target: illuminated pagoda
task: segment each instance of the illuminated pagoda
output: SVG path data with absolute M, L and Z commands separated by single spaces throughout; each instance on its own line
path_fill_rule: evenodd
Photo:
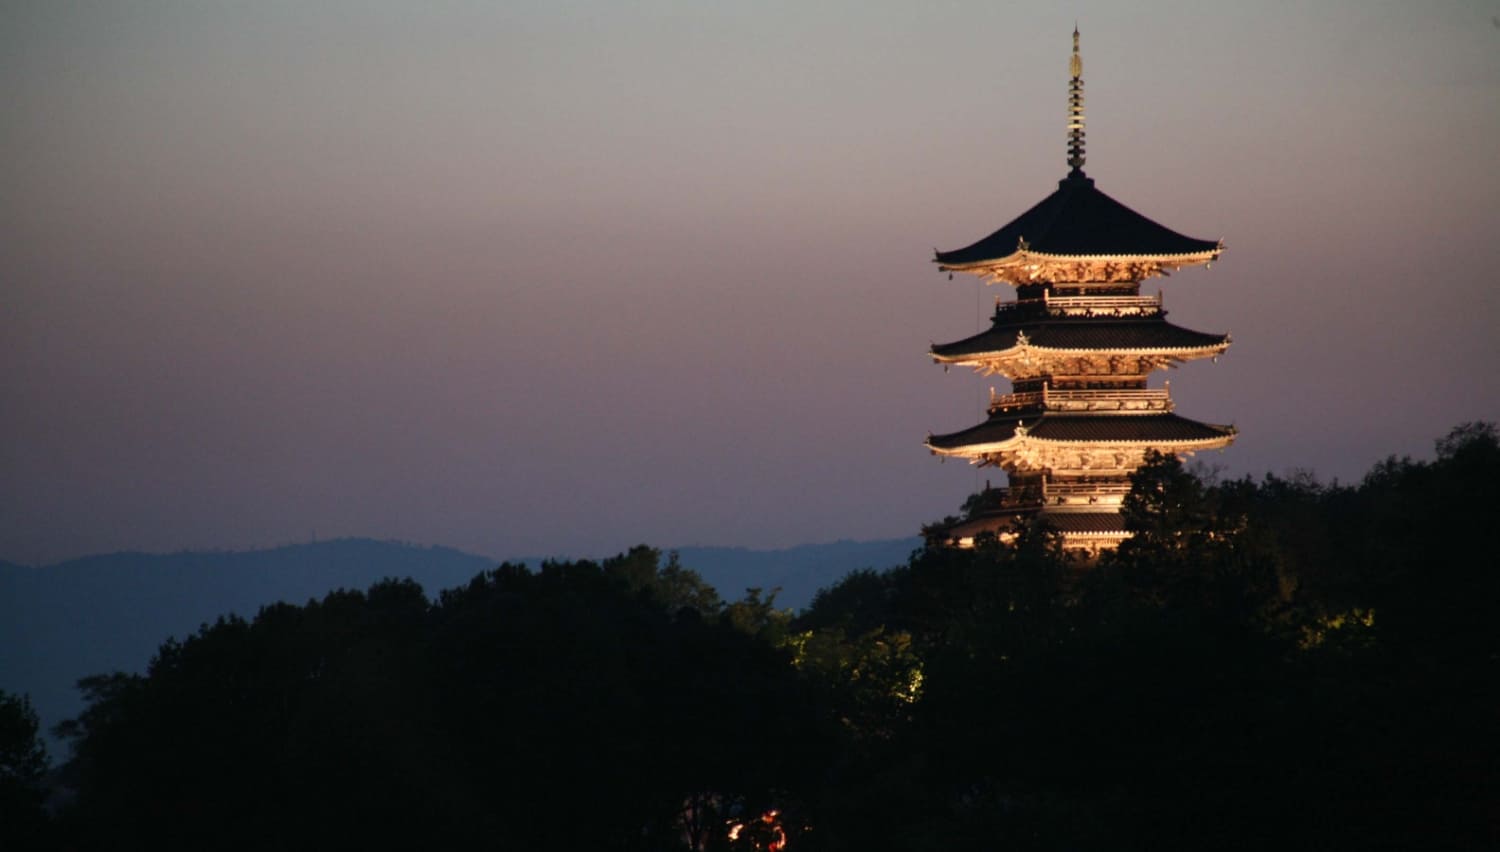
M 932 453 L 1005 469 L 1009 487 L 987 489 L 970 504 L 968 516 L 957 523 L 926 530 L 929 536 L 966 547 L 986 531 L 1004 537 L 1018 519 L 1039 514 L 1062 535 L 1066 549 L 1094 553 L 1117 545 L 1128 536 L 1119 511 L 1132 474 L 1152 451 L 1181 455 L 1229 446 L 1237 431 L 1231 426 L 1205 424 L 1176 415 L 1168 388 L 1148 388 L 1148 375 L 1186 361 L 1219 356 L 1231 343 L 1228 335 L 1193 331 L 1168 323 L 1160 294 L 1141 296 L 1141 281 L 1190 266 L 1211 264 L 1223 250 L 1222 242 L 1187 237 L 1142 216 L 1099 191 L 1085 174 L 1082 64 L 1076 27 L 1070 69 L 1068 160 L 1071 169 L 1055 192 L 996 232 L 967 247 L 935 254 L 940 270 L 970 274 L 1015 287 L 1015 301 L 997 302 L 991 328 L 964 340 L 932 346 L 931 357 L 945 366 L 970 366 L 983 375 L 1001 374 L 1012 382 L 1011 393 L 991 393 L 987 420 L 971 428 L 926 439 Z

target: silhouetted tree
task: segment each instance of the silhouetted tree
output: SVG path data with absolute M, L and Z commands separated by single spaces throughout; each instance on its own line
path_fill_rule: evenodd
M 706 791 L 758 814 L 774 806 L 795 809 L 828 751 L 825 721 L 783 649 L 722 619 L 687 570 L 670 560 L 664 579 L 655 550 L 638 549 L 608 562 L 547 562 L 534 572 L 507 564 L 429 602 L 410 581 L 387 581 L 362 592 L 340 591 L 308 604 L 267 606 L 252 620 L 227 617 L 161 649 L 144 677 L 112 676 L 85 681 L 89 709 L 62 730 L 77 740 L 71 772 L 80 794 L 69 821 L 84 847 L 227 848 L 390 846 L 661 849 L 681 843 L 683 802 Z M 687 589 L 687 595 L 657 595 L 661 588 Z
M 0 847 L 20 850 L 40 846 L 47 837 L 49 828 L 43 806 L 44 797 L 43 780 L 48 764 L 45 748 L 39 736 L 39 719 L 27 696 L 17 696 L 0 689 Z

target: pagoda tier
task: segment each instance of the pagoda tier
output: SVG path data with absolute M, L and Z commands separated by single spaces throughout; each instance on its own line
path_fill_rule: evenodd
M 1045 514 L 1048 525 L 1063 537 L 1066 547 L 1071 550 L 1096 553 L 1102 550 L 1114 548 L 1130 536 L 1124 529 L 1117 511 L 1100 512 L 1049 512 Z M 1014 528 L 1036 513 L 1032 511 L 998 512 L 982 514 L 940 529 L 929 529 L 924 531 L 927 535 L 964 547 L 972 547 L 978 536 L 988 534 L 1003 538 L 1014 533 Z
M 1192 331 L 1167 322 L 1161 298 L 1139 295 L 1141 280 L 1219 258 L 1223 243 L 1187 237 L 1152 221 L 1099 191 L 1084 173 L 1081 61 L 1075 29 L 1069 104 L 1069 173 L 1053 194 L 993 234 L 967 247 L 935 256 L 940 268 L 1016 286 L 1016 300 L 998 305 L 990 328 L 969 338 L 931 347 L 930 357 L 945 366 L 969 366 L 984 374 L 1002 374 L 1014 383 L 1010 393 L 992 393 L 986 421 L 956 433 L 927 436 L 926 447 L 934 454 L 1003 468 L 1009 475 L 1009 487 L 988 489 L 970 503 L 966 519 L 925 531 L 929 539 L 966 546 L 986 532 L 1005 538 L 1024 520 L 1037 516 L 1061 534 L 1064 548 L 1093 553 L 1114 547 L 1129 536 L 1119 510 L 1130 489 L 1130 476 L 1155 452 L 1182 456 L 1230 445 L 1236 428 L 1199 422 L 1175 414 L 1169 390 L 1147 387 L 1149 373 L 1184 362 L 1221 355 L 1231 343 L 1228 335 Z
M 1106 396 L 1095 401 L 1102 405 L 1120 405 L 1117 411 L 1084 413 L 1043 409 L 997 410 L 984 422 L 960 432 L 929 436 L 925 444 L 935 455 L 966 458 L 977 464 L 997 465 L 1015 473 L 1042 473 L 1052 476 L 1103 474 L 1126 476 L 1142 464 L 1150 450 L 1183 454 L 1228 446 L 1236 433 L 1235 427 L 1201 423 L 1170 413 L 1127 411 L 1125 405 L 1150 402 L 1124 396 L 1115 400 Z
M 969 547 L 982 532 L 1006 537 L 1024 519 L 1038 515 L 1061 536 L 1067 550 L 1092 554 L 1115 547 L 1129 535 L 1119 510 L 1131 487 L 1129 477 L 1154 452 L 1185 456 L 1230 445 L 1238 431 L 1233 426 L 1202 423 L 1173 413 L 1169 392 L 1141 387 L 1098 390 L 1054 390 L 1044 381 L 1038 389 L 991 395 L 990 415 L 984 422 L 959 432 L 929 436 L 925 444 L 934 455 L 967 459 L 975 465 L 1001 467 L 1010 474 L 1010 487 L 986 490 L 969 516 L 951 527 L 925 530 L 928 537 Z
M 1143 379 L 1149 372 L 1194 359 L 1218 356 L 1230 346 L 1230 335 L 1196 332 L 1167 322 L 1160 297 L 1120 296 L 1087 296 L 1053 297 L 1048 286 L 1039 297 L 998 304 L 989 330 L 953 343 L 934 345 L 930 351 L 934 360 L 945 365 L 970 366 L 985 375 L 1002 374 L 1014 380 L 1056 376 L 1061 384 L 1070 381 L 1085 382 L 1100 376 L 1134 376 Z
M 1096 283 L 1129 285 L 1188 266 L 1211 263 L 1223 250 L 1222 242 L 1186 237 L 1134 211 L 1095 188 L 1094 181 L 1076 169 L 1061 181 L 1057 191 L 994 233 L 965 248 L 936 253 L 935 262 L 944 270 L 977 274 L 991 283 L 1003 282 L 1018 286 L 1043 283 Z

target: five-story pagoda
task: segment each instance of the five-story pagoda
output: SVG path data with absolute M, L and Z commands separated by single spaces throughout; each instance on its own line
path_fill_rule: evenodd
M 925 444 L 933 453 L 1001 467 L 1009 474 L 1009 488 L 988 489 L 973 502 L 966 520 L 927 533 L 965 547 L 985 531 L 1004 536 L 1018 518 L 1040 513 L 1061 535 L 1068 550 L 1095 552 L 1115 546 L 1127 536 L 1119 510 L 1132 474 L 1152 451 L 1182 455 L 1229 445 L 1236 429 L 1202 423 L 1175 415 L 1168 388 L 1148 388 L 1148 374 L 1193 359 L 1219 356 L 1230 344 L 1229 335 L 1191 331 L 1166 322 L 1161 296 L 1140 296 L 1141 281 L 1217 259 L 1223 243 L 1186 237 L 1138 214 L 1096 189 L 1084 172 L 1084 123 L 1082 66 L 1076 27 L 1070 69 L 1068 147 L 1070 171 L 1051 195 L 996 232 L 967 247 L 935 255 L 941 271 L 968 273 L 1015 287 L 1016 300 L 997 304 L 991 328 L 965 340 L 933 346 L 930 354 L 939 364 L 971 366 L 983 375 L 1002 374 L 1013 383 L 1012 393 L 992 394 L 986 421 L 956 433 L 929 436 Z

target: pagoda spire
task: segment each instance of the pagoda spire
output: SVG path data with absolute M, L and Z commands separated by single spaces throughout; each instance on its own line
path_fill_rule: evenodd
M 1069 108 L 1068 129 L 1068 163 L 1072 168 L 1072 173 L 1082 174 L 1082 167 L 1085 161 L 1084 128 L 1085 121 L 1082 70 L 1078 29 L 1076 23 L 1073 35 L 1073 50 L 1070 59 Z

